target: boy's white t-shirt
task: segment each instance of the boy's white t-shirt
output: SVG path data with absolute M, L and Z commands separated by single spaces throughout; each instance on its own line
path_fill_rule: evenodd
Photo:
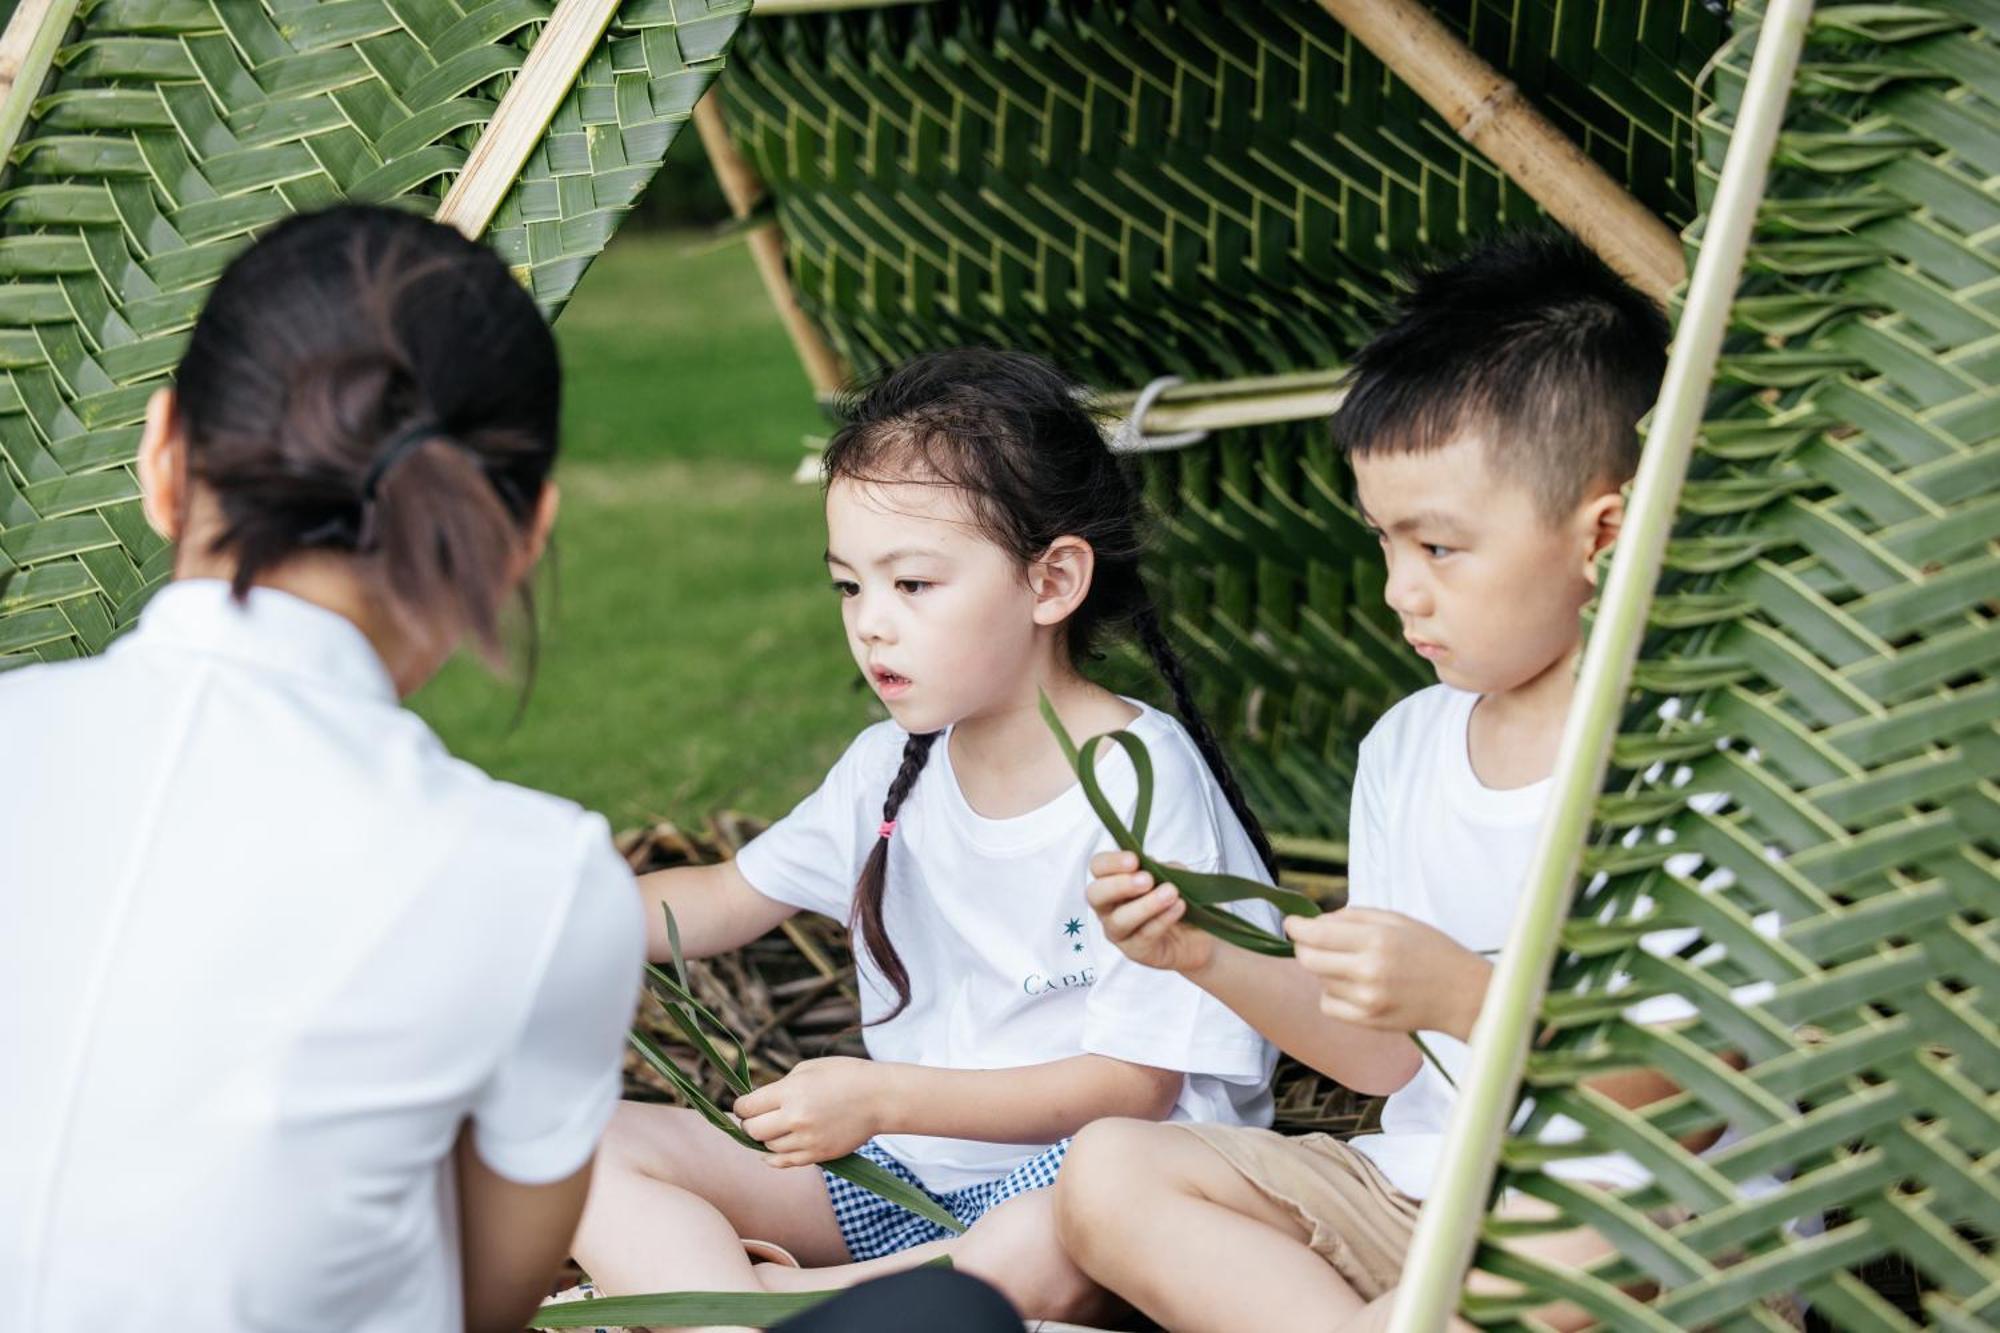
M 900 810 L 890 846 L 884 922 L 910 975 L 912 1003 L 894 1019 L 873 1023 L 893 1007 L 894 994 L 856 938 L 865 1044 L 872 1058 L 950 1069 L 997 1069 L 1039 1064 L 1092 1053 L 1187 1074 L 1171 1119 L 1254 1125 L 1269 1124 L 1275 1049 L 1228 1008 L 1179 975 L 1134 964 L 1108 943 L 1085 898 L 1089 858 L 1113 844 L 1077 784 L 1037 810 L 1009 819 L 984 818 L 968 805 L 952 770 L 949 731 L 932 746 L 926 767 Z M 901 762 L 907 734 L 887 721 L 862 732 L 813 794 L 739 853 L 737 865 L 750 886 L 772 899 L 847 922 L 862 864 L 875 843 L 885 793 Z M 1269 876 L 1190 737 L 1175 718 L 1138 703 L 1142 714 L 1127 727 L 1146 744 L 1156 773 L 1147 851 L 1161 860 L 1268 881 Z M 995 1180 L 1046 1147 L 896 1134 L 879 1140 L 934 1192 Z M 1129 820 L 1136 797 L 1136 776 L 1122 749 L 1108 748 L 1097 768 L 1112 805 Z M 1280 916 L 1268 903 L 1237 904 L 1244 916 L 1275 931 Z
M 1552 778 L 1514 789 L 1491 789 L 1480 782 L 1470 763 L 1468 725 L 1479 696 L 1439 684 L 1410 695 L 1384 715 L 1361 744 L 1350 818 L 1348 904 L 1397 911 L 1433 926 L 1467 949 L 1492 956 L 1506 943 L 1551 792 Z M 1469 1061 L 1468 1045 L 1444 1033 L 1423 1032 L 1422 1040 L 1450 1078 L 1426 1059 L 1408 1084 L 1388 1097 L 1381 1114 L 1381 1132 L 1351 1139 L 1404 1195 L 1421 1200 L 1430 1193 L 1458 1083 Z M 1544 1168 L 1552 1175 L 1625 1187 L 1646 1182 L 1645 1170 L 1625 1154 L 1607 1154 L 1558 1160 Z M 1692 1007 L 1678 996 L 1659 996 L 1631 1007 L 1633 1021 L 1666 1022 L 1691 1015 Z M 1538 1132 L 1543 1142 L 1563 1142 L 1579 1137 L 1582 1129 L 1566 1117 L 1555 1117 Z M 1662 931 L 1643 942 L 1648 949 L 1677 948 L 1686 933 Z
M 99 658 L 0 676 L 0 730 L 12 762 L 0 767 L 0 1292 L 0 1328 L 38 1330 L 339 1330 L 442 1333 L 463 1328 L 453 1144 L 464 1127 L 478 1156 L 499 1175 L 530 1185 L 566 1179 L 587 1162 L 621 1091 L 620 1054 L 642 975 L 643 921 L 635 887 L 602 819 L 560 799 L 499 782 L 450 756 L 422 720 L 402 707 L 379 657 L 350 621 L 279 591 L 253 588 L 245 608 L 217 581 L 185 581 L 162 589 L 135 630 Z

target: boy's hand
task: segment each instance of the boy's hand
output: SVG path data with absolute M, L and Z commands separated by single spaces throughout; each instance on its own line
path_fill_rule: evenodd
M 1093 878 L 1086 890 L 1087 900 L 1099 918 L 1108 940 L 1134 961 L 1153 968 L 1191 974 L 1207 966 L 1213 956 L 1214 941 L 1206 933 L 1181 923 L 1187 905 L 1171 883 L 1156 886 L 1150 874 L 1138 868 L 1138 856 L 1125 850 L 1100 853 L 1089 863 Z
M 1347 908 L 1315 918 L 1287 917 L 1284 932 L 1294 941 L 1297 961 L 1320 980 L 1323 990 L 1319 1008 L 1330 1017 L 1368 1028 L 1399 1031 L 1439 1031 L 1466 1041 L 1480 1009 L 1492 971 L 1491 964 L 1436 929 L 1398 912 L 1369 908 Z
M 766 1163 L 774 1167 L 802 1166 L 837 1158 L 855 1150 L 873 1136 L 878 1119 L 876 1103 L 885 1082 L 884 1067 L 870 1060 L 846 1057 L 829 1057 L 802 1061 L 785 1076 L 739 1097 L 733 1108 L 746 1132 L 771 1150 Z

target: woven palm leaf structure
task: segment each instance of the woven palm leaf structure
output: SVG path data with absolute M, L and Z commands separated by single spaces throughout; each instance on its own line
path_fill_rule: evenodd
M 1825 7 L 1813 23 L 1635 671 L 1599 693 L 1624 723 L 1576 882 L 1586 882 L 1554 963 L 1520 1008 L 1550 1033 L 1497 1113 L 1532 1091 L 1535 1118 L 1503 1147 L 1499 1180 L 1613 1236 L 1619 1257 L 1585 1274 L 1534 1267 L 1494 1222 L 1476 1262 L 1521 1289 L 1464 1303 L 1481 1324 L 1524 1327 L 1547 1299 L 1567 1296 L 1619 1327 L 1777 1327 L 1779 1297 L 1797 1294 L 1842 1328 L 1991 1327 L 2000 1322 L 1997 908 L 2000 536 L 2000 281 L 1998 6 L 1963 0 L 1924 7 Z M 1134 389 L 1168 373 L 1255 393 L 1258 380 L 1336 367 L 1379 318 L 1394 263 L 1540 216 L 1532 201 L 1315 4 L 1021 3 L 909 5 L 764 20 L 749 27 L 721 96 L 736 148 L 771 190 L 797 300 L 848 363 L 866 367 L 945 342 L 989 341 L 1049 352 L 1105 385 Z M 1271 822 L 1290 833 L 1340 836 L 1355 738 L 1391 699 L 1428 680 L 1378 606 L 1381 573 L 1321 421 L 1229 430 L 1146 462 L 1167 537 L 1158 578 Z M 1700 250 L 1762 7 L 1725 17 L 1702 5 L 1516 3 L 1432 7 L 1582 149 Z M 1560 1183 L 1540 1169 L 1555 1155 L 1628 1151 L 1658 1182 L 1623 1199 Z M 1577 1088 L 1581 1077 L 1641 1063 L 1666 1069 L 1686 1091 L 1638 1115 Z M 1700 1017 L 1670 1029 L 1641 1029 L 1616 1017 L 1633 997 L 1685 995 Z M 1448 1245 L 1424 1273 L 1442 1303 L 1404 1328 L 1435 1327 L 1463 1265 Z M 1586 1138 L 1558 1150 L 1532 1132 L 1558 1112 L 1582 1122 Z M 1669 958 L 1636 949 L 1640 935 L 1673 926 L 1687 935 Z M 1698 1158 L 1675 1142 L 1728 1124 L 1726 1144 Z M 1738 1188 L 1766 1176 L 1786 1183 L 1753 1199 Z
M 747 27 L 720 93 L 734 141 L 771 191 L 800 302 L 850 365 L 868 367 L 948 342 L 989 342 L 1047 352 L 1105 389 L 1137 388 L 1162 375 L 1219 381 L 1337 368 L 1379 322 L 1397 264 L 1542 215 L 1533 201 L 1312 0 L 1229 3 L 944 2 L 758 20 Z M 1178 634 L 1194 655 L 1267 822 L 1290 833 L 1343 838 L 1354 743 L 1388 703 L 1429 679 L 1381 605 L 1378 552 L 1350 509 L 1346 479 L 1321 421 L 1219 432 L 1212 444 L 1151 459 L 1150 486 L 1168 514 L 1161 570 Z M 1442 3 L 1436 11 L 1616 180 L 1677 227 L 1694 218 L 1694 75 L 1724 37 L 1724 20 L 1700 3 L 1573 5 L 1521 0 L 1512 4 Z
M 471 220 L 553 315 L 651 178 L 675 134 L 712 80 L 749 0 L 630 0 L 624 5 L 550 0 L 27 0 L 8 36 L 16 57 L 39 55 L 5 101 L 0 211 L 0 581 L 0 668 L 99 651 L 165 574 L 166 550 L 142 520 L 131 463 L 147 396 L 166 381 L 211 282 L 256 231 L 292 213 L 352 198 L 435 211 L 460 175 L 558 7 L 586 18 L 574 67 L 556 65 L 551 109 L 525 126 L 514 167 L 503 160 L 489 219 Z
M 1613 1237 L 1621 1257 L 1590 1275 L 1527 1268 L 1492 1224 L 1481 1262 L 1542 1294 L 1569 1292 L 1623 1327 L 1775 1327 L 1763 1299 L 1796 1291 L 1832 1324 L 1853 1329 L 2000 1327 L 2000 881 L 2000 624 L 2000 191 L 2000 6 L 1966 2 L 1895 10 L 1824 10 L 1809 32 L 1750 249 L 1582 869 L 1586 876 L 1552 972 L 1542 1018 L 1556 1035 L 1530 1055 L 1525 1082 L 1541 1118 L 1562 1111 L 1586 1125 L 1586 1139 L 1560 1152 L 1623 1150 L 1647 1167 L 1658 1184 L 1620 1197 L 1563 1185 L 1540 1170 L 1556 1152 L 1526 1130 L 1503 1147 L 1501 1179 Z M 1711 183 L 1738 122 L 1756 24 L 1747 21 L 1714 70 L 1701 122 L 1701 181 Z M 1637 1115 L 1577 1089 L 1578 1078 L 1634 1063 L 1667 1069 L 1686 1092 Z M 1640 1028 L 1615 1015 L 1636 992 L 1688 997 L 1700 1017 L 1674 1030 Z M 1685 929 L 1686 946 L 1662 958 L 1631 947 L 1643 930 Z M 1699 1158 L 1676 1139 L 1727 1125 L 1731 1141 Z M 1631 1278 L 1656 1282 L 1663 1294 L 1644 1310 L 1616 1290 Z M 1887 1259 L 1901 1280 L 1873 1290 L 1853 1273 Z M 1523 1304 L 1495 1299 L 1471 1308 L 1506 1328 Z M 1775 1173 L 1785 1186 L 1753 1198 L 1738 1187 Z M 1801 1239 L 1793 1220 L 1819 1215 L 1825 1232 Z M 1696 1219 L 1668 1226 L 1662 1204 L 1693 1210 Z M 1624 970 L 1639 989 L 1610 999 Z

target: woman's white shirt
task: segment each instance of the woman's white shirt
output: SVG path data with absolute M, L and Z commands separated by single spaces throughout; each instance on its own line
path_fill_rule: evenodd
M 0 677 L 0 1009 L 0 1328 L 440 1331 L 463 1326 L 450 1150 L 468 1123 L 478 1157 L 500 1175 L 527 1185 L 563 1180 L 585 1165 L 619 1094 L 621 1041 L 637 997 L 644 940 L 638 897 L 602 819 L 563 800 L 498 782 L 450 756 L 421 720 L 401 707 L 380 658 L 350 621 L 280 592 L 258 588 L 239 606 L 222 583 L 188 580 L 161 590 L 134 631 L 99 658 Z
M 951 768 L 948 733 L 933 744 L 926 768 L 901 809 L 891 843 L 883 921 L 911 975 L 910 1007 L 884 1022 L 895 995 L 857 940 L 864 1039 L 872 1058 L 941 1068 L 994 1069 L 1045 1063 L 1089 1053 L 1187 1073 L 1173 1119 L 1263 1125 L 1271 1121 L 1274 1048 L 1228 1008 L 1181 976 L 1133 963 L 1107 942 L 1085 898 L 1089 858 L 1113 845 L 1078 785 L 1018 818 L 988 819 L 969 806 Z M 747 882 L 764 896 L 846 922 L 862 864 L 875 842 L 885 792 L 901 761 L 907 734 L 888 721 L 863 731 L 813 794 L 740 852 L 737 865 Z M 1129 729 L 1147 744 L 1157 777 L 1147 851 L 1165 861 L 1269 881 L 1258 856 L 1189 736 L 1175 719 L 1144 705 Z M 897 1134 L 880 1141 L 933 1190 L 946 1191 L 997 1179 L 1041 1147 Z M 1108 748 L 1098 768 L 1107 797 L 1129 820 L 1136 797 L 1136 775 L 1122 750 Z M 1266 903 L 1254 902 L 1236 908 L 1268 929 L 1277 929 L 1278 913 Z

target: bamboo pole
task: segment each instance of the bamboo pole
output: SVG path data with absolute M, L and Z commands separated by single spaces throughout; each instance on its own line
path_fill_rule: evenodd
M 1321 0 L 1322 6 L 1448 122 L 1454 130 L 1623 275 L 1663 305 L 1686 276 L 1684 255 L 1674 232 L 1564 136 L 1504 77 L 1469 49 L 1418 0 Z
M 786 267 L 782 231 L 773 219 L 750 227 L 745 239 L 768 296 L 781 319 L 817 397 L 823 400 L 831 396 L 850 376 L 847 367 L 797 301 Z M 764 184 L 730 138 L 720 109 L 719 90 L 712 88 L 696 106 L 692 118 L 733 215 L 740 220 L 751 215 L 765 194 Z
M 755 0 L 750 17 L 776 17 L 785 15 L 836 12 L 935 2 L 933 0 Z
M 1812 8 L 1812 0 L 1770 0 L 1761 29 L 1631 498 L 1582 665 L 1553 778 L 1549 813 L 1541 829 L 1520 904 L 1477 1022 L 1437 1172 L 1437 1187 L 1423 1206 L 1397 1291 L 1389 1333 L 1430 1333 L 1447 1327 L 1471 1255 L 1587 834 L 1710 387 Z
M 475 240 L 481 236 L 513 186 L 565 96 L 569 93 L 617 9 L 619 0 L 559 0 L 434 217 Z
M 20 0 L 0 37 L 0 174 L 3 174 L 77 9 L 79 0 Z
M 1138 426 L 1147 436 L 1251 427 L 1330 417 L 1345 397 L 1345 369 L 1337 368 L 1177 385 L 1160 394 Z M 1124 416 L 1137 404 L 1139 394 L 1128 391 L 1096 397 L 1092 407 L 1109 415 Z

